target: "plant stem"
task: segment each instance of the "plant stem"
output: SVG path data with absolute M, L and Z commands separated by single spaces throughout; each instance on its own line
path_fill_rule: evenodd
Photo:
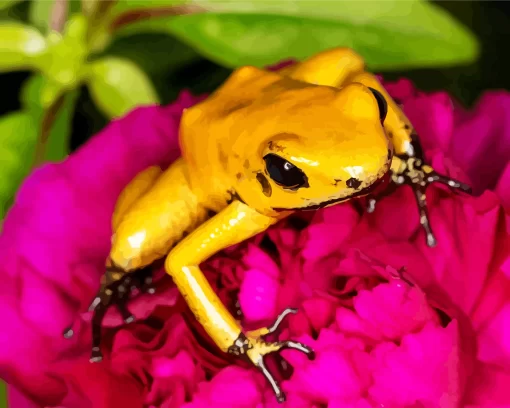
M 44 112 L 43 117 L 41 123 L 41 127 L 35 151 L 34 159 L 32 167 L 33 168 L 37 167 L 44 162 L 46 150 L 46 146 L 50 135 L 52 126 L 57 116 L 59 111 L 63 104 L 65 99 L 65 95 L 63 94 Z
M 54 4 L 52 10 L 50 18 L 50 28 L 55 31 L 62 32 L 64 28 L 67 19 L 68 9 L 68 0 L 54 0 Z
M 110 23 L 110 31 L 112 32 L 117 30 L 126 25 L 153 18 L 158 18 L 170 16 L 176 16 L 194 14 L 207 12 L 206 8 L 196 5 L 190 4 L 188 5 L 179 5 L 163 7 L 158 7 L 134 10 L 128 11 L 116 17 L 115 20 Z
M 44 162 L 48 139 L 51 132 L 51 128 L 64 101 L 65 95 L 61 95 L 43 114 L 39 136 L 36 144 L 35 151 L 34 160 L 32 165 L 32 169 L 38 166 Z M 68 12 L 68 0 L 55 0 L 50 17 L 50 27 L 52 31 L 62 32 L 66 24 Z

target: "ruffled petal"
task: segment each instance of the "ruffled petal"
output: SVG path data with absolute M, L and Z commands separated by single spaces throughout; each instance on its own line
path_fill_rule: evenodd
M 3 347 L 0 356 L 1 376 L 43 404 L 55 403 L 66 392 L 63 383 L 47 373 L 48 364 L 76 345 L 62 338 L 62 331 L 76 319 L 76 310 L 86 308 L 99 286 L 99 280 L 104 271 L 104 263 L 109 251 L 111 228 L 111 218 L 116 199 L 123 188 L 138 172 L 151 165 L 167 165 L 179 155 L 177 135 L 182 109 L 194 102 L 190 95 L 183 95 L 173 106 L 140 108 L 109 125 L 89 142 L 61 163 L 45 165 L 28 177 L 19 190 L 12 208 L 5 219 L 0 240 L 0 270 L 5 283 L 0 292 L 0 312 L 9 320 L 2 332 Z
M 456 323 L 452 322 L 446 329 L 427 325 L 420 333 L 406 335 L 399 346 L 389 343 L 384 343 L 373 351 L 375 361 L 373 369 L 373 384 L 369 390 L 369 394 L 375 401 L 386 406 L 413 406 L 417 401 L 427 406 L 451 408 L 459 406 L 463 391 L 460 387 L 464 373 L 459 372 L 459 342 Z
M 494 189 L 509 162 L 510 152 L 510 94 L 502 91 L 491 91 L 484 94 L 480 99 L 470 118 L 457 125 L 449 150 L 453 159 L 466 171 L 477 193 L 481 193 L 485 189 Z

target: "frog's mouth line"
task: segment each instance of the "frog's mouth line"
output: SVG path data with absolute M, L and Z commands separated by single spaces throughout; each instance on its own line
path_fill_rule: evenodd
M 278 211 L 309 211 L 321 209 L 336 203 L 340 203 L 358 197 L 367 195 L 379 189 L 380 186 L 389 180 L 389 172 L 386 172 L 383 176 L 379 178 L 373 183 L 371 185 L 360 190 L 351 195 L 344 197 L 328 200 L 318 204 L 313 204 L 306 206 L 302 207 L 288 208 L 273 208 L 273 210 Z

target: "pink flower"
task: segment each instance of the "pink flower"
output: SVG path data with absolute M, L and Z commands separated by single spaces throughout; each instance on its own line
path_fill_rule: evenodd
M 281 353 L 293 370 L 282 370 L 275 361 L 271 369 L 278 371 L 291 408 L 327 407 L 331 408 L 490 407 L 510 405 L 507 389 L 510 379 L 510 218 L 503 207 L 510 208 L 509 125 L 510 97 L 505 93 L 486 93 L 473 111 L 463 111 L 443 93 L 422 94 L 409 81 L 385 84 L 416 126 L 428 159 L 438 171 L 471 180 L 481 196 L 470 197 L 453 194 L 441 186 L 431 186 L 427 194 L 431 219 L 439 244 L 435 249 L 426 247 L 412 193 L 405 187 L 379 202 L 373 214 L 360 214 L 354 202 L 290 218 L 253 239 L 218 254 L 203 264 L 204 273 L 234 314 L 239 299 L 243 323 L 248 329 L 270 324 L 287 307 L 298 307 L 300 312 L 287 318 L 279 338 L 295 338 L 314 347 L 318 358 L 311 362 L 294 350 Z M 0 270 L 3 274 L 0 309 L 5 321 L 0 338 L 0 375 L 16 388 L 14 397 L 31 407 L 213 407 L 277 408 L 278 404 L 259 371 L 218 351 L 187 309 L 172 282 L 159 270 L 156 295 L 139 295 L 129 305 L 139 321 L 124 326 L 116 310 L 109 311 L 105 324 L 105 360 L 100 364 L 89 364 L 90 339 L 89 314 L 83 312 L 98 288 L 110 242 L 110 220 L 117 195 L 136 173 L 151 164 L 168 165 L 178 156 L 177 129 L 182 109 L 199 100 L 185 93 L 171 106 L 139 109 L 113 123 L 62 163 L 43 166 L 27 179 L 5 221 L 0 241 Z M 62 330 L 80 315 L 73 340 L 62 339 Z

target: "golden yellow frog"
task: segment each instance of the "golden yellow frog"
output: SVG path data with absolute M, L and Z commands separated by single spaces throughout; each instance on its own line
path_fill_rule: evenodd
M 101 290 L 90 308 L 94 311 L 92 361 L 101 361 L 100 342 L 101 321 L 108 307 L 115 304 L 127 322 L 134 319 L 125 306 L 130 287 L 150 287 L 151 277 L 147 270 L 154 261 L 164 259 L 164 266 L 197 319 L 220 349 L 249 359 L 267 377 L 279 401 L 284 401 L 284 394 L 264 363 L 265 356 L 286 348 L 298 349 L 312 358 L 313 350 L 295 341 L 267 342 L 263 336 L 274 331 L 283 318 L 295 310 L 286 309 L 272 327 L 246 332 L 221 302 L 201 272 L 199 265 L 217 252 L 254 236 L 296 211 L 318 209 L 369 194 L 388 174 L 395 185 L 408 184 L 412 186 L 419 206 L 420 218 L 429 246 L 435 246 L 435 240 L 427 217 L 425 189 L 428 184 L 437 181 L 469 193 L 468 186 L 438 174 L 425 163 L 412 125 L 373 74 L 366 72 L 363 59 L 349 48 L 337 48 L 320 53 L 298 64 L 273 72 L 248 66 L 236 70 L 220 88 L 205 101 L 184 111 L 180 127 L 181 158 L 164 171 L 157 167 L 148 168 L 135 177 L 120 195 L 113 218 L 112 245 Z M 376 198 L 371 198 L 368 211 L 373 211 Z

